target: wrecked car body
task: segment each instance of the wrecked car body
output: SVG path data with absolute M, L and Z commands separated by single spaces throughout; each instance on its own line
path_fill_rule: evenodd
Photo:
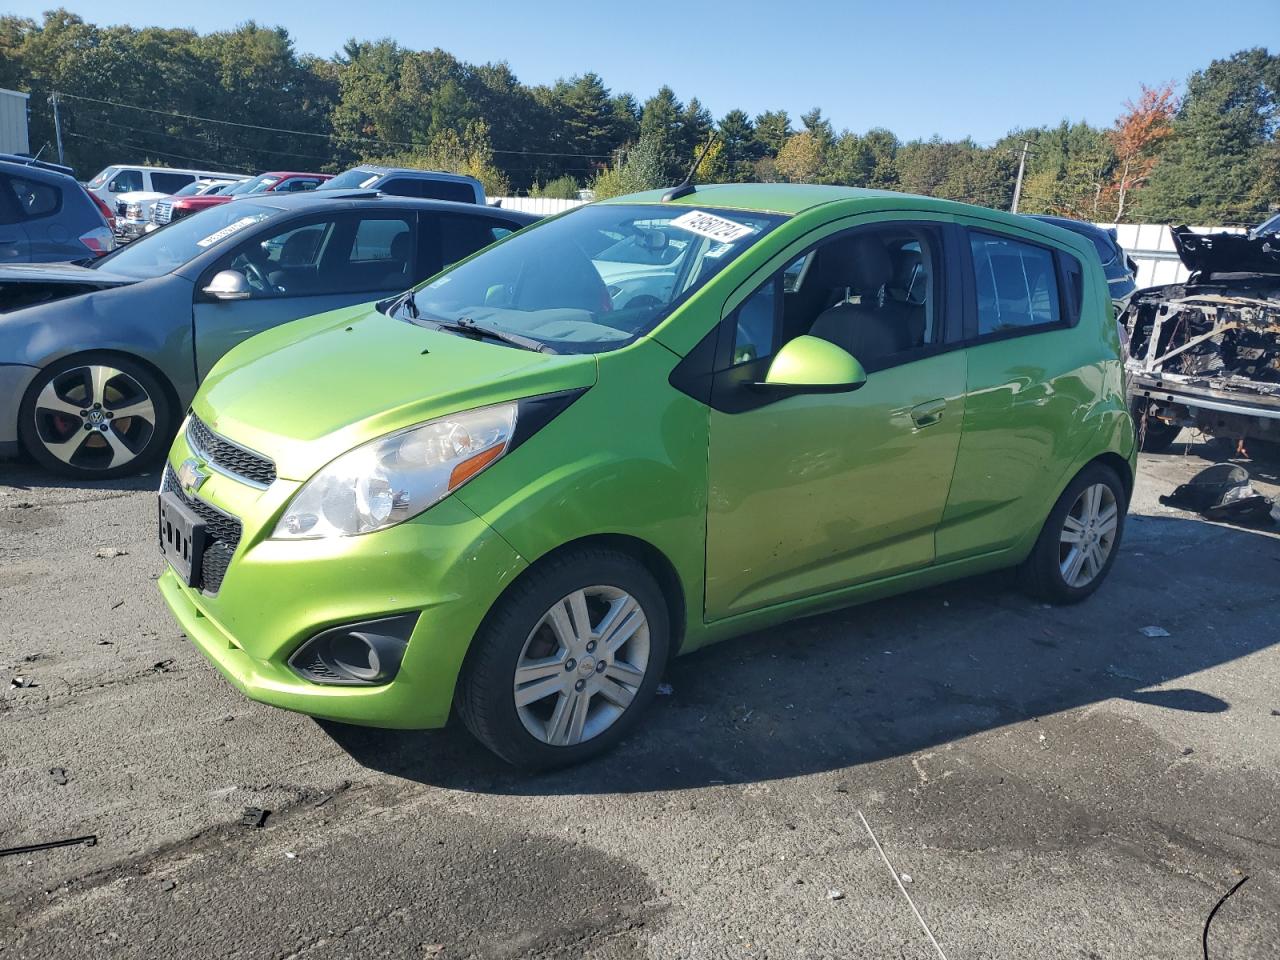
M 1120 320 L 1130 341 L 1127 368 L 1133 413 L 1143 449 L 1158 451 L 1170 447 L 1183 426 L 1192 426 L 1207 435 L 1234 439 L 1239 453 L 1246 456 L 1248 439 L 1280 442 L 1280 238 L 1221 233 L 1197 235 L 1185 227 L 1171 228 L 1179 257 L 1192 272 L 1187 282 L 1145 289 L 1135 293 Z

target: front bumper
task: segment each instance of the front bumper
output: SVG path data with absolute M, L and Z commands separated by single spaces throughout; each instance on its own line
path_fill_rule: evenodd
M 18 412 L 23 397 L 38 371 L 36 367 L 20 364 L 10 364 L 0 363 L 0 411 L 5 411 L 5 415 L 0 415 L 0 457 L 16 456 L 19 448 L 18 421 Z
M 187 635 L 236 687 L 253 700 L 328 719 L 371 726 L 416 729 L 442 726 L 448 718 L 457 677 L 474 633 L 497 596 L 526 565 L 507 543 L 456 498 L 448 498 L 414 520 L 372 534 L 331 540 L 274 541 L 267 538 L 281 511 L 300 484 L 280 479 L 263 491 L 214 473 L 196 496 L 241 519 L 243 534 L 215 596 L 186 585 L 169 569 L 158 580 L 162 596 Z M 288 668 L 287 660 L 304 641 L 329 627 L 401 613 L 421 611 L 395 679 L 380 686 L 332 686 L 307 682 Z M 190 454 L 180 434 L 169 459 L 174 467 Z
M 146 233 L 151 225 L 151 220 L 125 218 L 117 216 L 115 234 L 117 238 L 126 241 L 134 240 Z

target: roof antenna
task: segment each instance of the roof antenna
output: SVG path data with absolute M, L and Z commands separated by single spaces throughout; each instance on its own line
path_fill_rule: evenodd
M 662 202 L 672 201 L 694 193 L 696 189 L 692 181 L 698 167 L 718 138 L 717 132 L 712 131 L 707 142 L 682 182 L 665 193 L 661 198 Z

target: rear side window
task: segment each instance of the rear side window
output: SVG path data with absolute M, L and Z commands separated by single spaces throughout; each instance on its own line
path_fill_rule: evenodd
M 1057 255 L 1063 290 L 1062 306 L 1066 315 L 1065 319 L 1068 325 L 1075 325 L 1080 320 L 1083 298 L 1083 268 L 1081 262 L 1074 256 L 1060 250 Z
M 987 336 L 1060 323 L 1062 318 L 1054 255 L 1049 249 L 1003 236 L 970 230 L 970 237 L 977 303 L 978 336 Z
M 22 177 L 8 177 L 7 182 L 10 195 L 15 201 L 20 218 L 30 219 L 48 216 L 57 212 L 61 205 L 61 192 L 56 186 Z
M 152 172 L 151 177 L 153 191 L 163 193 L 172 194 L 196 180 L 194 176 L 187 174 Z
M 415 195 L 430 199 L 435 199 L 459 202 L 469 202 L 473 203 L 477 200 L 474 189 L 470 184 L 433 180 L 419 180 L 420 192 Z

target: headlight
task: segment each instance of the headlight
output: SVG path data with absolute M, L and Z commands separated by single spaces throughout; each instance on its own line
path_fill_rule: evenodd
M 126 216 L 132 219 L 136 219 L 140 218 L 141 212 L 141 207 L 139 203 L 133 202 L 126 205 Z
M 304 484 L 295 495 L 272 533 L 273 539 L 300 539 L 358 535 L 396 525 L 426 510 L 500 458 L 509 447 L 517 419 L 517 403 L 510 402 L 443 417 L 368 442 L 335 459 Z

